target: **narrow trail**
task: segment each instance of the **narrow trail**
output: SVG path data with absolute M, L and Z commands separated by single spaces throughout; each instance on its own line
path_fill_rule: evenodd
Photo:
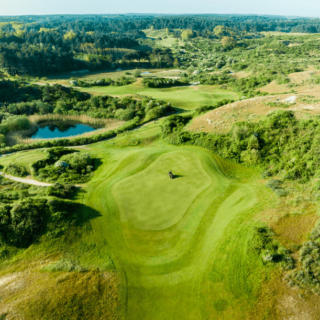
M 49 183 L 43 182 L 29 178 L 23 178 L 17 177 L 7 174 L 2 171 L 0 171 L 0 175 L 7 179 L 18 182 L 26 184 L 40 186 L 44 187 L 48 187 L 54 185 L 53 183 Z M 73 185 L 78 188 L 82 188 L 84 186 L 80 185 Z
M 48 183 L 42 182 L 29 178 L 22 178 L 13 176 L 5 173 L 1 171 L 0 170 L 0 175 L 10 180 L 18 182 L 32 185 L 48 187 L 53 185 L 52 183 Z

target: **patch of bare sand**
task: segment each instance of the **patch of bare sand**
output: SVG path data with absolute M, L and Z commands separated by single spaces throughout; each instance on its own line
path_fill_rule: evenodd
M 233 73 L 233 77 L 234 76 L 238 79 L 249 77 L 251 74 L 252 76 L 252 72 L 248 72 L 241 71 Z

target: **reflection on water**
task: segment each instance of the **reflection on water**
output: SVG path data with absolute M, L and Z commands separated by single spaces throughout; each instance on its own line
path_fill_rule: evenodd
M 97 129 L 87 124 L 72 124 L 64 122 L 57 122 L 55 123 L 45 124 L 39 125 L 37 132 L 31 136 L 31 139 L 40 139 L 63 138 L 72 136 L 77 135 L 78 135 L 96 130 Z

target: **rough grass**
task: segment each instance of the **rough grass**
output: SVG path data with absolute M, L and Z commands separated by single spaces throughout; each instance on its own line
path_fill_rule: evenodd
M 286 215 L 278 220 L 277 222 L 273 223 L 272 228 L 276 235 L 279 240 L 282 243 L 287 246 L 294 245 L 299 245 L 308 240 L 307 236 L 313 228 L 315 224 L 319 217 L 314 214 L 309 214 L 305 215 L 299 214 L 301 215 Z
M 121 313 L 119 309 L 119 279 L 116 273 L 108 272 L 101 273 L 96 271 L 82 272 L 64 272 L 48 273 L 32 271 L 30 272 L 22 272 L 10 274 L 1 279 L 8 280 L 0 286 L 1 290 L 0 295 L 1 300 L 0 311 L 0 315 L 8 316 L 2 319 L 14 319 L 18 318 L 27 319 L 53 319 L 57 320 L 74 319 L 121 319 Z

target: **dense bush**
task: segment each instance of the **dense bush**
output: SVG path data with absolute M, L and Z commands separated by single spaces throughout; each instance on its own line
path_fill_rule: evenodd
M 73 149 L 69 149 L 62 147 L 54 147 L 44 151 L 48 154 L 47 155 L 44 159 L 39 160 L 31 164 L 31 169 L 32 167 L 33 174 L 37 175 L 40 169 L 45 167 L 48 165 L 52 165 L 56 162 L 63 156 L 72 153 L 76 152 L 77 151 Z
M 282 187 L 283 182 L 279 180 L 274 179 L 270 179 L 266 184 L 266 187 L 270 188 L 273 191 L 280 197 L 285 196 L 287 195 L 287 191 L 283 188 Z
M 76 222 L 76 208 L 74 203 L 57 199 L 35 198 L 27 198 L 13 203 L 13 204 L 0 205 L 0 238 L 2 242 L 19 247 L 27 247 L 39 238 L 42 234 L 46 233 L 51 237 L 59 236 L 68 228 Z
M 78 80 L 73 84 L 76 86 L 82 87 L 101 86 L 122 86 L 131 84 L 136 81 L 135 79 L 131 77 L 127 77 L 123 76 L 116 80 L 113 80 L 110 78 L 103 79 L 90 81 L 82 80 Z
M 273 239 L 273 235 L 270 229 L 264 226 L 254 228 L 253 233 L 252 240 L 251 238 L 249 249 L 254 251 L 256 254 L 260 255 L 265 263 L 279 263 L 282 268 L 286 270 L 290 270 L 294 268 L 294 263 L 288 251 Z
M 47 195 L 56 197 L 61 198 L 68 198 L 73 194 L 75 187 L 72 185 L 64 185 L 59 183 L 55 183 L 55 184 L 47 188 L 46 193 L 47 191 Z
M 163 88 L 167 87 L 178 86 L 187 85 L 188 83 L 181 82 L 181 80 L 166 78 L 152 78 L 147 77 L 143 78 L 142 82 L 144 86 L 152 88 Z
M 7 165 L 4 170 L 5 172 L 11 175 L 20 177 L 24 177 L 28 175 L 28 173 L 25 167 L 14 163 L 11 163 Z
M 28 130 L 30 127 L 30 123 L 27 117 L 25 116 L 10 116 L 1 121 L 0 128 L 0 132 L 1 134 L 5 134 L 10 131 L 24 130 Z
M 311 290 L 313 293 L 320 294 L 320 230 L 320 225 L 319 222 L 312 231 L 310 235 L 310 240 L 302 245 L 299 251 L 299 264 L 300 268 L 296 269 L 290 274 L 286 276 L 290 286 L 295 286 L 299 288 Z
M 163 136 L 165 137 L 173 133 L 181 131 L 184 127 L 190 120 L 193 117 L 189 116 L 171 115 L 164 120 L 161 127 Z
M 202 113 L 209 112 L 207 111 L 213 110 L 227 104 L 233 103 L 234 101 L 235 100 L 224 99 L 222 100 L 217 102 L 210 106 L 202 106 L 196 109 L 194 115 L 195 116 L 200 115 Z
M 36 178 L 43 181 L 53 182 L 68 183 L 80 183 L 87 182 L 91 175 L 92 171 L 94 171 L 94 161 L 88 153 L 80 153 L 75 151 L 75 150 L 60 147 L 56 148 L 52 148 L 47 151 L 48 154 L 46 158 L 39 160 L 32 164 L 33 173 Z M 52 189 L 51 192 L 55 192 Z

